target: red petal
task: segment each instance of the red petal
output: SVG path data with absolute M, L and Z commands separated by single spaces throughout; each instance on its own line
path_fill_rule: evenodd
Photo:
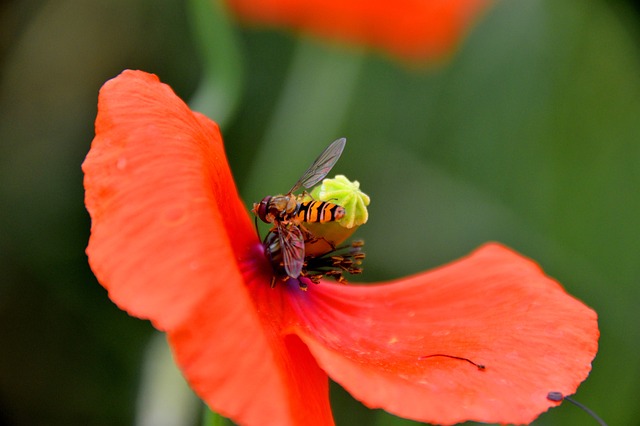
M 282 334 L 282 310 L 281 289 L 272 289 L 265 280 L 256 280 L 252 291 L 259 301 L 259 314 L 264 325 L 269 347 L 265 348 L 260 339 L 256 339 L 251 329 L 243 331 L 231 316 L 223 321 L 219 319 L 219 312 L 230 309 L 225 304 L 234 303 L 222 297 L 212 302 L 208 310 L 203 310 L 182 328 L 169 333 L 170 342 L 175 349 L 176 358 L 194 390 L 205 399 L 213 410 L 235 420 L 237 424 L 267 426 L 330 426 L 334 424 L 329 403 L 328 379 L 326 373 L 320 368 L 307 347 L 297 336 Z M 244 307 L 234 307 L 237 312 Z
M 91 236 L 87 252 L 91 266 L 98 279 L 108 290 L 113 301 L 133 315 L 151 319 L 159 329 L 172 328 L 207 298 L 215 296 L 219 284 L 235 285 L 237 291 L 244 283 L 237 264 L 237 253 L 247 252 L 247 247 L 257 242 L 250 219 L 238 196 L 226 159 L 219 130 L 215 123 L 193 112 L 165 85 L 154 75 L 133 71 L 125 71 L 120 76 L 107 82 L 100 91 L 95 139 L 83 165 L 85 174 L 86 206 L 92 218 Z
M 231 0 L 230 4 L 240 17 L 252 22 L 290 27 L 325 37 L 359 43 L 388 50 L 394 54 L 413 59 L 427 59 L 441 56 L 449 52 L 480 13 L 486 9 L 492 2 L 488 0 L 401 0 L 395 1 L 377 0 Z
M 215 123 L 192 111 L 165 85 L 160 83 L 156 76 L 137 71 L 126 71 L 118 77 L 106 83 L 100 93 L 95 139 L 83 167 L 85 174 L 86 204 L 92 218 L 91 238 L 87 251 L 92 269 L 115 303 L 133 315 L 151 320 L 157 328 L 167 330 L 177 361 L 194 390 L 216 411 L 246 425 L 285 425 L 308 424 L 324 426 L 333 424 L 328 402 L 327 377 L 296 336 L 282 337 L 279 327 L 283 322 L 260 317 L 253 298 L 262 293 L 276 298 L 280 293 L 269 288 L 269 271 L 250 219 L 236 191 L 226 159 L 220 134 Z M 282 313 L 281 303 L 263 311 L 277 319 Z M 247 283 L 253 281 L 268 293 L 248 292 Z
M 534 263 L 499 245 L 488 245 L 466 258 L 439 269 L 385 285 L 367 286 L 343 286 L 326 283 L 310 287 L 306 298 L 290 298 L 299 325 L 297 331 L 325 371 L 357 398 L 372 408 L 379 407 L 400 416 L 426 422 L 449 424 L 468 420 L 505 423 L 528 423 L 555 404 L 545 397 L 550 390 L 572 395 L 580 382 L 586 378 L 597 350 L 598 329 L 596 313 L 567 294 L 556 282 L 548 278 Z M 437 354 L 464 357 L 487 367 L 481 370 L 464 361 L 440 356 L 425 358 Z

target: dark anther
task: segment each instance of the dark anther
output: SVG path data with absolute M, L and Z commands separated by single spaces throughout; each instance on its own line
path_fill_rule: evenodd
M 561 402 L 564 398 L 563 394 L 560 392 L 549 392 L 547 395 L 547 399 L 554 402 Z
M 279 282 L 286 282 L 297 283 L 301 290 L 306 290 L 311 283 L 319 284 L 322 278 L 331 278 L 342 284 L 348 283 L 343 274 L 347 273 L 353 275 L 362 274 L 361 264 L 366 255 L 362 252 L 363 241 L 357 241 L 349 245 L 335 248 L 329 252 L 317 257 L 306 256 L 299 277 L 295 278 L 289 277 L 284 268 L 283 259 L 278 238 L 276 233 L 270 232 L 264 240 L 265 253 L 270 261 L 274 272 L 271 284 L 272 288 Z

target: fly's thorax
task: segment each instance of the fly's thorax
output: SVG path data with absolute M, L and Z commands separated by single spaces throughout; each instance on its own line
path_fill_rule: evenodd
M 284 221 L 289 220 L 292 216 L 296 214 L 297 208 L 297 197 L 291 194 L 285 195 L 267 196 L 259 203 L 254 203 L 252 211 L 259 219 L 266 223 L 272 223 L 275 221 Z
M 273 215 L 278 217 L 283 220 L 289 219 L 293 215 L 294 215 L 297 209 L 297 196 L 290 194 L 285 195 L 280 195 L 272 197 L 270 201 L 268 211 Z

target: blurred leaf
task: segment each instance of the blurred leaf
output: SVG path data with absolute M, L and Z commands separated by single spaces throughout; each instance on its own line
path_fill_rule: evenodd
M 239 42 L 234 26 L 224 1 L 220 0 L 190 0 L 188 3 L 192 27 L 196 44 L 203 60 L 203 73 L 199 86 L 190 102 L 191 108 L 203 113 L 216 121 L 220 126 L 224 126 L 234 112 L 242 94 L 243 74 L 242 61 Z
M 288 73 L 284 88 L 274 110 L 262 144 L 254 152 L 254 161 L 244 186 L 243 194 L 247 200 L 259 200 L 269 193 L 281 193 L 288 190 L 329 143 L 341 136 L 338 132 L 343 121 L 345 112 L 349 105 L 362 61 L 361 55 L 351 51 L 334 50 L 305 39 L 300 41 Z
M 171 81 L 194 71 L 193 61 L 185 61 L 192 50 L 186 42 L 186 18 L 178 0 L 111 1 L 62 0 L 31 2 L 28 15 L 4 59 L 0 83 L 0 221 L 3 225 L 0 240 L 2 279 L 0 283 L 0 336 L 6 348 L 0 355 L 0 416 L 10 424 L 91 425 L 127 424 L 132 419 L 140 357 L 150 325 L 131 318 L 112 304 L 89 270 L 84 252 L 90 227 L 88 215 L 84 209 L 81 164 L 92 140 L 98 89 L 106 80 L 127 67 L 152 69 Z M 175 85 L 176 90 L 187 90 L 189 81 Z
M 220 415 L 211 411 L 211 410 L 205 407 L 204 412 L 204 418 L 201 426 L 229 426 L 234 424 L 231 421 Z

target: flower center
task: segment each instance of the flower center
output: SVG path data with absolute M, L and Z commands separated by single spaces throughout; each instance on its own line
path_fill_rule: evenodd
M 349 245 L 332 248 L 321 254 L 306 255 L 300 275 L 296 278 L 289 276 L 285 270 L 283 253 L 277 231 L 269 231 L 263 243 L 265 255 L 271 264 L 273 271 L 273 276 L 271 282 L 271 287 L 275 287 L 278 282 L 287 283 L 296 283 L 301 290 L 306 290 L 311 283 L 318 284 L 324 277 L 330 277 L 341 283 L 346 283 L 345 273 L 356 275 L 362 273 L 361 264 L 366 255 L 362 250 L 364 242 L 360 240 L 355 241 Z M 315 244 L 318 239 L 311 236 L 305 240 L 305 244 Z

